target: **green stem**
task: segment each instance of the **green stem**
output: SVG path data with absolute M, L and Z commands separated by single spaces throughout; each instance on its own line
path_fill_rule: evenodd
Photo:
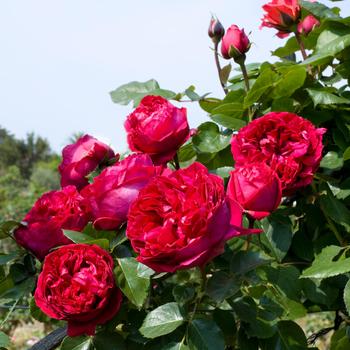
M 238 63 L 241 69 L 245 85 L 246 94 L 247 93 L 248 93 L 250 89 L 249 77 L 248 76 L 247 70 L 245 64 L 245 55 L 244 55 L 240 58 L 235 60 L 236 63 Z M 253 118 L 253 114 L 251 108 L 248 108 L 248 121 L 251 122 Z
M 296 39 L 300 48 L 301 53 L 304 61 L 305 60 L 308 58 L 305 48 L 304 44 L 299 33 L 298 32 L 294 32 Z
M 226 87 L 224 82 L 222 81 L 221 76 L 221 67 L 219 59 L 218 48 L 218 44 L 220 43 L 216 42 L 214 48 L 214 57 L 218 73 L 220 83 L 224 91 L 225 95 L 227 95 L 228 91 Z
M 178 170 L 180 169 L 179 161 L 177 153 L 176 153 L 174 157 L 175 169 Z

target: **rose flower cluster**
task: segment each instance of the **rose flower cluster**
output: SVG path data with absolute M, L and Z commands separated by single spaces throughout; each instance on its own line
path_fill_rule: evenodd
M 62 189 L 43 194 L 23 219 L 23 224 L 14 233 L 15 240 L 42 262 L 42 271 L 39 276 L 35 292 L 35 302 L 49 317 L 68 322 L 68 336 L 94 335 L 96 326 L 103 324 L 115 316 L 122 302 L 122 295 L 113 275 L 114 261 L 109 252 L 94 244 L 75 244 L 64 235 L 64 230 L 83 232 L 88 223 L 97 231 L 112 231 L 119 235 L 122 226 L 126 224 L 126 235 L 138 261 L 158 272 L 174 273 L 178 270 L 204 265 L 223 252 L 226 241 L 234 237 L 262 232 L 252 227 L 243 227 L 243 215 L 247 216 L 251 223 L 270 215 L 279 205 L 283 196 L 289 196 L 311 183 L 322 156 L 322 139 L 325 129 L 316 128 L 311 122 L 295 114 L 284 112 L 272 112 L 255 119 L 232 136 L 231 149 L 235 164 L 226 189 L 222 178 L 209 172 L 202 163 L 194 162 L 186 168 L 179 168 L 176 154 L 180 147 L 191 138 L 186 109 L 176 107 L 161 96 L 146 96 L 124 122 L 128 144 L 132 154 L 122 159 L 110 147 L 91 136 L 85 135 L 63 149 L 59 168 Z M 279 36 L 285 36 L 300 17 L 300 9 L 296 0 L 273 0 L 265 9 L 264 26 L 273 27 L 279 30 Z M 209 35 L 218 43 L 222 38 L 222 55 L 227 58 L 246 53 L 250 45 L 248 37 L 236 26 L 232 26 L 226 31 L 217 20 L 210 22 Z M 306 18 L 299 30 L 304 33 L 316 23 Z

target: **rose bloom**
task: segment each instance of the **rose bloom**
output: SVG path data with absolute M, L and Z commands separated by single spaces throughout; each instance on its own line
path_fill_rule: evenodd
M 81 193 L 87 200 L 93 220 L 94 228 L 102 230 L 115 230 L 126 221 L 130 204 L 135 200 L 139 192 L 156 174 L 159 169 L 153 165 L 151 158 L 145 154 L 135 154 L 128 157 L 114 165 L 103 170 L 101 174 L 94 178 L 93 183 L 85 187 Z
M 227 192 L 228 196 L 238 202 L 243 208 L 248 215 L 255 219 L 259 220 L 271 214 L 280 204 L 282 195 L 282 189 L 281 182 L 276 172 L 272 170 L 269 166 L 264 163 L 252 163 L 237 168 L 231 172 Z
M 125 127 L 127 134 L 127 139 L 129 147 L 132 151 L 149 154 L 155 164 L 163 164 L 172 159 L 181 145 L 189 138 L 190 132 L 187 117 L 187 113 L 185 108 L 177 108 L 161 96 L 146 96 L 141 100 L 140 105 L 126 118 Z
M 300 16 L 301 12 L 301 8 L 298 0 L 272 0 L 270 3 L 266 4 L 261 8 L 266 12 L 262 20 L 262 23 L 260 28 L 264 27 L 274 28 L 278 30 L 277 36 L 281 38 L 288 36 L 291 31 L 291 27 L 297 22 Z
M 76 186 L 79 190 L 89 184 L 87 176 L 99 166 L 107 162 L 111 159 L 115 157 L 113 150 L 110 147 L 89 135 L 85 135 L 77 140 L 76 142 L 65 147 L 62 152 L 62 161 L 58 168 L 61 175 L 61 186 L 64 187 L 70 185 Z
M 320 23 L 314 16 L 310 15 L 308 15 L 299 23 L 297 29 L 299 33 L 304 35 L 306 36 L 316 27 L 320 25 Z
M 223 57 L 227 59 L 240 57 L 248 51 L 250 47 L 250 43 L 249 39 L 245 33 L 243 28 L 241 31 L 236 25 L 232 25 L 232 26 L 228 28 L 222 40 L 221 46 L 221 50 Z
M 201 266 L 223 252 L 225 242 L 232 237 L 252 232 L 241 227 L 242 221 L 242 210 L 238 203 L 228 199 L 225 195 L 223 180 L 219 177 L 209 173 L 206 167 L 199 163 L 194 163 L 187 168 L 175 171 L 168 175 L 155 177 L 145 188 L 141 190 L 138 197 L 131 206 L 128 214 L 127 235 L 131 242 L 133 249 L 139 254 L 137 260 L 158 272 L 173 272 L 179 269 L 184 269 L 196 266 Z
M 322 142 L 322 136 L 327 130 L 323 128 L 317 128 L 309 121 L 295 114 L 287 112 L 272 112 L 254 120 L 244 127 L 232 138 L 231 149 L 236 166 L 243 166 L 250 163 L 264 162 L 270 166 L 278 175 L 282 183 L 283 195 L 289 195 L 299 188 L 309 185 L 312 182 L 314 174 L 318 168 L 321 160 L 323 147 Z
M 47 255 L 44 262 L 42 271 L 39 276 L 34 298 L 37 306 L 51 318 L 68 321 L 68 336 L 72 337 L 84 334 L 94 335 L 96 326 L 104 323 L 113 318 L 120 308 L 122 298 L 120 290 L 116 287 L 113 272 L 114 263 L 112 257 L 104 250 L 96 245 L 72 244 L 60 248 Z
M 31 210 L 27 214 L 23 220 L 27 225 L 19 227 L 15 232 L 14 237 L 17 243 L 33 253 L 38 259 L 42 260 L 49 252 L 52 248 L 71 243 L 71 242 L 63 233 L 62 229 L 78 231 L 82 231 L 90 219 L 86 209 L 86 204 L 82 196 L 79 194 L 74 186 L 68 186 L 59 191 L 55 191 L 47 192 L 38 199 Z

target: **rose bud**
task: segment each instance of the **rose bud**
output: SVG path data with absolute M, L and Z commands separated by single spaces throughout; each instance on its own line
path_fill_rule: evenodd
M 61 175 L 61 186 L 64 187 L 70 185 L 76 186 L 79 190 L 89 184 L 87 176 L 99 166 L 101 166 L 116 156 L 110 147 L 89 135 L 85 135 L 77 140 L 76 142 L 65 147 L 62 152 L 62 161 L 58 168 Z
M 281 183 L 276 173 L 267 165 L 263 163 L 254 163 L 239 167 L 238 167 L 233 171 L 231 173 L 227 191 L 228 196 L 238 202 L 249 216 L 255 219 L 259 220 L 271 214 L 280 204 L 282 195 L 282 190 Z
M 250 43 L 249 39 L 245 33 L 243 28 L 241 31 L 236 25 L 232 25 L 232 26 L 228 28 L 222 40 L 221 47 L 221 52 L 224 58 L 227 59 L 233 58 L 236 59 L 241 57 L 248 51 L 250 47 Z
M 238 134 L 233 137 L 231 143 L 231 150 L 237 167 L 252 163 L 265 163 L 271 167 L 278 175 L 282 184 L 283 195 L 291 195 L 298 189 L 308 185 L 312 182 L 314 174 L 318 168 L 321 160 L 323 147 L 322 142 L 323 135 L 327 130 L 323 128 L 317 128 L 309 121 L 295 114 L 287 112 L 271 112 L 251 122 L 246 126 L 239 130 Z
M 225 33 L 225 30 L 221 23 L 218 19 L 213 16 L 212 16 L 208 30 L 208 34 L 214 43 L 215 44 L 219 43 Z
M 292 30 L 293 32 L 293 27 L 297 22 L 300 17 L 301 12 L 301 8 L 298 0 L 272 0 L 270 3 L 266 4 L 261 8 L 266 12 L 262 20 L 261 28 L 265 26 L 265 27 L 274 28 L 278 30 L 277 37 L 282 38 L 287 37 Z
M 101 230 L 115 230 L 122 224 L 126 222 L 129 207 L 138 195 L 139 190 L 143 188 L 157 173 L 158 169 L 154 166 L 150 157 L 145 154 L 134 154 L 115 164 L 103 170 L 101 174 L 94 178 L 93 183 L 85 187 L 81 193 L 87 200 L 93 220 L 94 228 Z
M 141 190 L 137 198 L 131 206 L 128 215 L 127 235 L 133 248 L 138 255 L 137 260 L 158 272 L 173 272 L 180 269 L 185 269 L 196 266 L 202 266 L 215 257 L 223 252 L 225 243 L 230 238 L 244 234 L 258 232 L 242 229 L 242 210 L 238 203 L 226 197 L 222 178 L 208 172 L 207 168 L 201 164 L 196 162 L 184 169 L 180 169 L 169 174 L 153 178 L 147 186 Z
M 95 334 L 96 325 L 101 325 L 112 319 L 119 310 L 122 299 L 121 291 L 116 287 L 113 272 L 114 263 L 112 257 L 104 250 L 97 245 L 77 244 L 72 244 L 60 248 L 47 255 L 44 262 L 42 271 L 39 276 L 34 296 L 35 302 L 40 309 L 51 318 L 68 321 L 67 335 L 71 337 L 87 334 L 91 336 Z
M 27 225 L 21 226 L 14 231 L 14 237 L 17 243 L 33 253 L 41 261 L 49 252 L 53 248 L 63 245 L 72 243 L 63 233 L 62 229 L 78 231 L 82 231 L 88 222 L 89 217 L 86 211 L 86 205 L 83 197 L 79 194 L 74 186 L 68 186 L 59 191 L 55 191 L 47 192 L 38 199 L 31 210 L 27 214 L 23 220 Z
M 320 25 L 320 23 L 314 16 L 310 15 L 308 15 L 299 23 L 297 29 L 299 31 L 297 32 L 306 36 L 316 27 Z
M 158 165 L 163 164 L 172 159 L 175 155 L 178 149 L 190 136 L 190 132 L 187 117 L 187 113 L 185 108 L 177 108 L 161 96 L 146 96 L 141 100 L 140 104 L 127 118 L 125 125 L 129 147 L 133 152 L 145 153 L 150 155 L 154 163 Z

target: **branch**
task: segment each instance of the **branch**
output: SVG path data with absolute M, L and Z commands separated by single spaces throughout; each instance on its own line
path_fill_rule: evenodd
M 53 331 L 30 348 L 29 350 L 52 350 L 58 347 L 66 336 L 67 334 L 67 326 L 64 326 Z

